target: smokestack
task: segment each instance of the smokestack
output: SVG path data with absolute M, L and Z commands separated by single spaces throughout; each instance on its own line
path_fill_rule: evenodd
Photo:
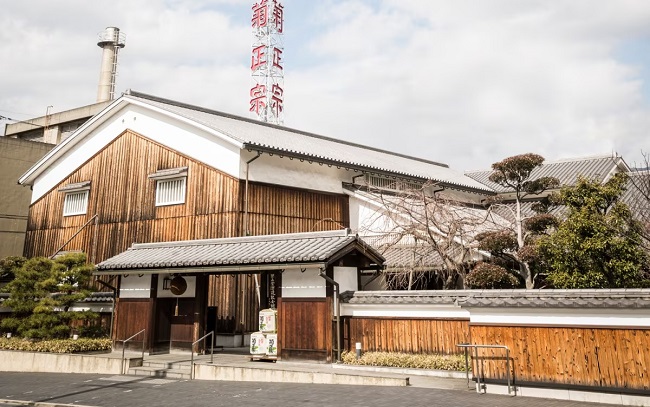
M 117 72 L 117 58 L 119 49 L 125 47 L 125 35 L 116 27 L 107 27 L 104 31 L 99 34 L 98 46 L 103 49 L 100 76 L 97 97 L 97 102 L 113 100 L 115 88 L 115 80 Z

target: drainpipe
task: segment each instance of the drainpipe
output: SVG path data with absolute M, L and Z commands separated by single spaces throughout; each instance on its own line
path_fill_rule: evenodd
M 335 312 L 336 320 L 336 334 L 337 356 L 337 363 L 341 363 L 341 353 L 340 334 L 341 330 L 340 321 L 340 307 L 339 300 L 340 290 L 339 283 L 334 280 L 326 275 L 324 269 L 321 268 L 318 274 L 328 282 L 333 285 L 334 289 L 334 294 L 333 296 Z
M 258 151 L 256 156 L 252 158 L 246 162 L 245 190 L 244 205 L 244 236 L 250 235 L 248 220 L 248 201 L 249 203 L 248 195 L 249 173 L 249 165 L 254 161 L 260 157 L 262 153 Z
M 250 236 L 248 214 L 248 207 L 249 199 L 248 195 L 249 173 L 249 165 L 254 161 L 260 157 L 262 153 L 258 151 L 256 156 L 255 156 L 246 162 L 245 192 L 244 203 L 244 236 Z M 258 307 L 262 308 L 261 307 L 261 301 L 260 286 L 257 274 L 254 274 L 254 278 L 258 303 Z M 243 304 L 242 306 L 242 319 L 243 317 Z

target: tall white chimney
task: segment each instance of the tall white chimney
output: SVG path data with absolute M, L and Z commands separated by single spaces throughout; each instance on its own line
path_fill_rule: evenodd
M 116 27 L 107 27 L 104 31 L 99 34 L 98 46 L 103 49 L 99 83 L 97 97 L 97 102 L 102 102 L 114 99 L 115 82 L 117 71 L 117 59 L 119 49 L 125 47 L 125 35 Z

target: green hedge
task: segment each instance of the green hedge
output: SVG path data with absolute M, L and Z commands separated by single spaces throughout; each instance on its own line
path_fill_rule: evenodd
M 342 352 L 342 362 L 345 364 L 356 365 L 375 366 L 405 368 L 413 368 L 439 370 L 458 371 L 465 371 L 465 360 L 463 355 L 414 354 L 393 352 L 367 352 L 363 353 L 360 359 L 356 359 L 356 352 Z
M 112 343 L 110 339 L 100 339 L 82 338 L 75 340 L 70 339 L 56 340 L 31 341 L 18 338 L 0 338 L 0 349 L 7 350 L 11 350 L 35 352 L 68 353 L 103 351 L 110 351 L 112 348 Z

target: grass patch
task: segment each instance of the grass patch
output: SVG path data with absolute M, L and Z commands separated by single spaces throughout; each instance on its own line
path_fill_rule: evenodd
M 341 358 L 344 364 L 354 365 L 375 366 L 405 368 L 457 371 L 465 371 L 465 360 L 463 355 L 414 354 L 395 352 L 367 352 L 363 353 L 360 359 L 356 359 L 356 352 L 343 352 Z
M 5 350 L 10 350 L 36 352 L 65 353 L 93 352 L 96 351 L 110 351 L 112 348 L 112 341 L 108 339 L 81 338 L 76 340 L 69 339 L 57 340 L 52 340 L 32 341 L 19 338 L 0 338 L 0 349 Z

